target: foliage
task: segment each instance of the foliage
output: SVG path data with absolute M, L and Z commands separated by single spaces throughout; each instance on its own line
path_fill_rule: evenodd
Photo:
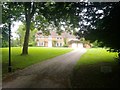
M 16 32 L 16 33 L 19 37 L 19 44 L 17 45 L 22 46 L 23 46 L 24 39 L 25 33 L 25 25 L 23 24 L 24 25 L 20 25 L 17 31 Z
M 66 39 L 68 38 L 64 38 L 64 44 L 67 44 L 66 40 L 67 41 Z
M 2 40 L 2 47 L 8 47 L 8 41 Z
M 37 29 L 33 29 L 32 31 L 32 28 L 30 32 L 29 43 L 33 44 L 32 45 L 32 46 L 36 46 L 35 38 L 35 34 L 36 34 L 38 30 Z
M 64 38 L 64 43 L 63 47 L 68 47 L 67 38 Z
M 11 45 L 12 47 L 16 47 L 21 46 L 20 43 L 19 38 L 15 38 L 17 39 L 11 39 Z
M 66 11 L 70 11 L 71 10 L 67 7 L 66 9 L 66 6 L 71 5 L 69 6 L 73 5 L 71 3 L 69 4 L 66 3 L 62 4 L 62 8 L 60 4 L 60 3 L 55 4 L 50 2 L 49 3 L 41 2 L 42 3 L 34 2 L 5 2 L 5 4 L 4 2 L 2 6 L 3 11 L 2 15 L 3 17 L 3 21 L 4 19 L 3 24 L 7 27 L 8 23 L 12 23 L 12 21 L 19 20 L 23 22 L 25 22 L 25 26 L 26 30 L 24 39 L 23 50 L 22 54 L 28 54 L 28 47 L 29 39 L 30 29 L 34 27 L 35 26 L 37 25 L 35 25 L 36 23 L 39 27 L 38 23 L 39 24 L 43 27 L 41 28 L 45 28 L 47 24 L 46 25 L 46 21 L 47 23 L 51 21 L 53 21 L 58 22 L 60 18 L 64 18 L 59 16 L 61 16 L 65 14 L 65 15 L 67 14 Z M 63 11 L 63 13 L 59 13 L 62 11 Z M 11 28 L 7 29 L 7 32 L 9 29 Z M 33 23 L 31 22 L 32 20 L 33 22 Z M 57 23 L 54 24 L 57 25 Z M 22 45 L 22 40 L 21 43 Z M 53 19 L 54 18 L 56 19 Z M 37 19 L 39 20 L 36 20 Z M 40 21 L 42 22 L 39 22 Z
M 17 39 L 17 42 L 19 42 L 17 43 L 17 46 L 23 46 L 23 43 L 24 43 L 24 36 L 25 36 L 25 25 L 23 24 L 19 26 L 18 30 L 16 32 L 17 35 L 19 36 Z M 35 44 L 35 35 L 38 30 L 37 29 L 33 29 L 33 30 L 31 29 L 30 33 L 31 32 L 29 37 L 29 45 L 28 46 L 35 46 L 36 44 Z M 13 40 L 14 42 L 16 42 L 16 40 Z M 14 43 L 15 44 L 15 43 Z M 14 45 L 13 46 L 14 46 Z M 15 46 L 16 46 L 16 45 Z
M 104 14 L 103 13 L 104 17 L 102 19 L 98 18 L 94 24 L 95 28 L 94 29 L 90 29 L 90 27 L 87 32 L 86 30 L 85 36 L 86 38 L 91 40 L 93 41 L 97 40 L 102 41 L 103 45 L 107 47 L 111 47 L 109 48 L 116 50 L 117 52 L 120 48 L 120 44 L 119 46 L 118 40 L 120 32 L 119 29 L 120 27 L 118 23 L 119 23 L 120 14 L 119 11 L 120 13 L 119 7 L 120 9 L 120 3 L 108 3 L 108 5 L 106 5 L 106 7 L 110 7 L 107 9 L 108 8 L 102 10 L 104 10 Z M 105 8 L 105 6 L 103 6 L 100 7 Z M 109 12 L 105 12 L 106 10 Z
M 52 40 L 52 46 L 55 47 L 56 47 L 57 40 L 56 42 L 56 40 Z
M 7 17 L 6 15 L 11 15 L 12 19 L 13 17 L 14 19 L 13 21 L 18 19 L 19 20 L 23 21 L 24 22 L 25 22 L 26 29 L 24 42 L 23 46 L 23 50 L 22 54 L 28 54 L 28 46 L 29 40 L 30 28 L 32 28 L 32 26 L 39 26 L 44 29 L 48 24 L 53 22 L 55 26 L 59 26 L 59 23 L 62 22 L 68 22 L 68 20 L 70 21 L 69 24 L 71 24 L 73 27 L 78 26 L 78 20 L 79 20 L 77 16 L 76 15 L 76 10 L 77 12 L 79 11 L 75 8 L 79 6 L 77 5 L 83 5 L 83 2 L 82 4 L 80 3 L 64 3 L 66 2 L 61 3 L 57 3 L 47 2 L 48 3 L 42 2 L 41 3 L 35 2 L 11 2 L 7 3 L 8 2 L 4 3 L 3 4 L 3 11 L 5 11 L 5 9 L 9 10 L 5 12 L 3 12 L 5 19 Z M 9 9 L 5 7 L 9 6 Z M 7 22 L 6 19 L 5 22 Z M 33 22 L 33 23 L 31 22 L 32 20 Z M 80 11 L 81 7 L 79 10 Z M 7 14 L 5 13 L 7 12 Z M 13 7 L 10 7 L 11 6 Z
M 64 44 L 63 47 L 69 47 L 68 44 Z
M 8 47 L 8 28 L 6 28 L 5 25 L 2 29 L 2 38 L 1 36 L 2 42 L 2 47 Z
M 90 45 L 90 43 L 91 45 L 90 40 L 87 40 L 84 38 L 80 38 L 80 43 L 86 44 Z
M 85 3 L 77 2 L 68 2 L 70 3 L 62 2 L 56 3 L 48 2 L 50 3 L 40 2 L 42 3 L 34 2 L 19 2 L 15 3 L 4 3 L 4 5 L 2 6 L 13 5 L 13 9 L 11 6 L 10 10 L 13 10 L 11 14 L 13 18 L 16 15 L 15 19 L 18 19 L 25 22 L 26 27 L 25 40 L 24 38 L 23 50 L 22 54 L 28 54 L 28 46 L 29 40 L 30 28 L 37 27 L 38 27 L 44 31 L 46 27 L 50 24 L 55 24 L 53 25 L 57 26 L 57 32 L 60 33 L 61 31 L 60 27 L 62 26 L 60 25 L 67 26 L 66 29 L 67 30 L 70 32 L 71 32 L 71 28 L 75 28 L 80 27 L 80 30 L 78 34 L 79 36 L 83 36 L 84 33 L 80 33 L 83 31 L 86 32 L 86 29 L 94 29 L 96 25 L 96 23 L 104 17 L 108 16 L 110 12 L 113 8 L 116 3 L 98 3 L 88 2 L 90 3 L 84 2 Z M 101 10 L 104 12 L 99 13 L 99 10 Z M 64 25 L 60 22 L 65 22 L 65 25 Z M 5 17 L 5 13 L 3 13 L 4 15 Z M 87 24 L 84 23 L 88 22 L 87 23 Z M 19 10 L 19 14 L 18 12 Z M 7 15 L 9 15 L 8 13 Z M 23 17 L 24 15 L 24 19 Z
M 21 10 L 23 7 L 19 5 L 17 5 L 17 2 L 3 2 L 2 5 L 2 36 L 3 44 L 8 42 L 8 36 L 10 35 L 8 35 L 10 28 L 9 29 L 9 24 L 13 25 L 12 24 L 13 22 L 17 20 L 21 20 L 19 19 L 23 17 L 20 17 L 22 13 Z
M 103 47 L 104 46 L 101 41 L 100 43 L 97 39 L 96 41 L 92 42 L 93 47 L 92 45 L 93 48 Z

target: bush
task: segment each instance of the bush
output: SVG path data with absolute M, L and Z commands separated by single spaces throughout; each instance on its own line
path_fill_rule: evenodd
M 2 47 L 8 47 L 9 46 L 7 41 L 2 40 Z
M 102 42 L 100 42 L 97 40 L 92 43 L 94 45 L 92 47 L 94 48 L 103 47 Z
M 29 47 L 33 46 L 33 43 L 29 43 L 28 46 L 31 46 Z
M 66 44 L 64 44 L 63 47 L 68 47 L 68 45 Z
M 33 46 L 37 46 L 37 42 L 33 42 L 32 44 Z

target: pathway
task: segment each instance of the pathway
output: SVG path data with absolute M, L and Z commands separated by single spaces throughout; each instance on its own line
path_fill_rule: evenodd
M 42 62 L 37 64 L 35 64 L 24 69 L 16 72 L 14 73 L 9 77 L 10 79 L 9 81 L 4 80 L 3 83 L 3 88 L 69 88 L 71 87 L 70 80 L 70 76 L 75 65 L 78 59 L 79 61 L 80 57 L 80 56 L 86 52 L 86 49 L 82 48 L 83 49 L 77 49 L 73 51 L 66 54 L 62 55 L 56 57 Z

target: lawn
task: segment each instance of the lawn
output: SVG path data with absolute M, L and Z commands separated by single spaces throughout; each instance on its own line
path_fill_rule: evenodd
M 13 47 L 11 48 L 12 52 L 11 50 L 12 55 L 11 53 L 12 65 L 12 71 L 14 71 L 25 68 L 26 67 L 39 62 L 55 57 L 66 53 L 71 51 L 74 49 L 66 48 L 53 48 L 37 47 L 29 47 L 29 55 L 25 56 L 22 56 L 20 55 L 22 51 L 22 48 L 20 47 Z M 9 72 L 7 72 L 8 66 L 8 50 L 10 49 L 6 48 L 1 48 L 2 52 L 2 66 L 3 76 Z
M 120 75 L 119 70 L 120 68 L 118 64 L 117 60 L 115 60 L 115 57 L 117 57 L 117 53 L 112 53 L 108 52 L 104 49 L 100 48 L 90 48 L 92 49 L 88 49 L 86 53 L 82 55 L 82 56 L 78 62 L 77 63 L 74 69 L 73 73 L 71 77 L 71 83 L 73 88 L 102 88 L 112 88 L 119 87 L 118 80 L 119 82 L 119 73 Z

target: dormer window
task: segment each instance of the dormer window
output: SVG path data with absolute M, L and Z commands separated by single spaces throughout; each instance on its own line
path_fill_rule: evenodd
M 38 31 L 37 35 L 38 33 L 38 35 L 42 35 L 42 31 Z
M 62 39 L 62 37 L 58 37 L 55 39 Z

